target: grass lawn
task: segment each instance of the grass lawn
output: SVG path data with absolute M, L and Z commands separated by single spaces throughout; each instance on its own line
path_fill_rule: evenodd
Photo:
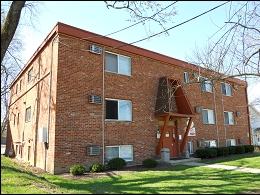
M 159 171 L 148 171 L 112 176 L 106 178 L 102 178 L 89 180 L 67 180 L 62 178 L 57 175 L 45 174 L 36 175 L 29 171 L 21 168 L 20 165 L 16 164 L 9 158 L 1 155 L 1 194 L 59 194 L 64 193 L 69 194 L 73 193 L 74 194 L 235 194 L 239 193 L 256 194 L 260 193 L 260 174 L 246 173 L 237 171 L 200 167 L 195 167 L 184 165 L 174 165 L 169 170 Z M 259 165 L 259 155 L 251 154 L 236 157 L 241 159 L 228 160 L 228 165 L 243 165 L 247 162 L 246 166 L 252 166 L 256 169 Z
M 207 159 L 205 160 L 201 160 L 201 163 L 216 164 L 228 165 L 233 166 L 244 167 L 251 168 L 255 168 L 260 169 L 260 153 L 251 153 L 253 154 L 248 154 L 238 155 L 240 156 L 234 155 L 228 156 L 222 159 L 220 158 L 221 159 L 211 160 Z M 255 160 L 252 160 L 252 156 L 253 158 Z

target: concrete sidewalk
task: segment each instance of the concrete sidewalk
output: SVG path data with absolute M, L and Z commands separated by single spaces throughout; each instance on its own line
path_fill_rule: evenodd
M 260 169 L 252 168 L 241 167 L 225 165 L 215 164 L 207 164 L 195 162 L 190 162 L 186 163 L 182 163 L 182 164 L 192 166 L 200 166 L 214 168 L 224 169 L 228 170 L 232 170 L 244 172 L 260 174 Z

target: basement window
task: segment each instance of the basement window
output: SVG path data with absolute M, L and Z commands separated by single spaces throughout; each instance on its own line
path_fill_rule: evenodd
M 226 145 L 227 147 L 232 146 L 236 146 L 236 140 L 234 139 L 228 139 L 230 140 L 226 140 Z
M 106 146 L 106 162 L 108 162 L 110 160 L 114 158 L 121 158 L 125 160 L 126 162 L 133 161 L 133 146 L 131 145 L 121 145 L 117 146 Z

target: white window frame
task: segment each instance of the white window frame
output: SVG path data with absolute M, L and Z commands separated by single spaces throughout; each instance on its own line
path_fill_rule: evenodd
M 28 83 L 32 81 L 34 76 L 34 72 L 32 67 L 28 72 Z
M 227 139 L 226 141 L 226 145 L 227 147 L 232 146 L 236 146 L 236 140 L 234 139 Z
M 115 146 L 106 146 L 106 162 L 107 162 L 112 159 L 115 158 L 121 158 L 125 160 L 127 162 L 133 161 L 133 145 L 117 145 Z M 114 156 L 112 152 L 113 151 L 109 151 L 109 148 L 116 148 L 114 149 L 118 148 L 118 151 L 114 151 Z
M 207 78 L 202 77 L 201 80 L 200 86 L 202 91 L 211 92 L 213 92 L 213 89 L 211 80 L 210 80 Z
M 204 144 L 205 148 L 216 148 L 217 146 L 217 141 L 215 140 L 208 140 L 204 141 Z
M 232 88 L 230 84 L 226 83 L 221 83 L 221 87 L 222 95 L 231 96 L 232 96 Z
M 202 109 L 202 118 L 203 124 L 215 124 L 215 114 L 214 110 L 206 109 Z
M 235 124 L 234 121 L 234 112 L 232 112 L 224 111 L 224 124 L 227 125 L 234 125 Z
M 193 142 L 188 142 L 188 150 L 189 154 L 193 154 L 194 152 L 194 147 Z
M 111 99 L 107 98 L 106 100 L 105 98 L 106 106 L 106 121 L 112 120 L 113 121 L 132 121 L 132 102 L 129 100 L 125 100 Z M 108 101 L 113 102 L 117 102 L 117 117 L 114 115 L 112 118 L 108 108 Z M 124 106 L 128 106 L 124 109 L 122 107 Z
M 31 107 L 27 107 L 29 108 L 26 108 L 25 121 L 25 122 L 29 122 L 31 118 Z
M 109 52 L 106 52 L 105 55 L 105 62 L 106 60 L 105 70 L 108 72 L 112 72 L 124 75 L 131 76 L 131 58 L 126 56 L 121 55 Z M 110 55 L 114 55 L 114 57 L 116 57 L 117 64 L 109 64 L 108 60 L 107 62 L 107 56 Z M 113 68 L 115 68 L 118 70 L 113 70 Z
M 189 76 L 187 72 L 184 72 L 184 83 L 189 83 Z

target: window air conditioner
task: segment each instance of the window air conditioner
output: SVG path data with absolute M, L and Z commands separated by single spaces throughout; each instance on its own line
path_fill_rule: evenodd
M 98 46 L 94 45 L 90 45 L 90 52 L 98 54 L 102 54 L 102 48 Z
M 98 146 L 88 146 L 87 150 L 87 154 L 90 155 L 99 155 L 100 153 L 100 147 Z
M 101 96 L 95 95 L 89 95 L 89 103 L 93 103 L 100 104 L 102 103 Z

